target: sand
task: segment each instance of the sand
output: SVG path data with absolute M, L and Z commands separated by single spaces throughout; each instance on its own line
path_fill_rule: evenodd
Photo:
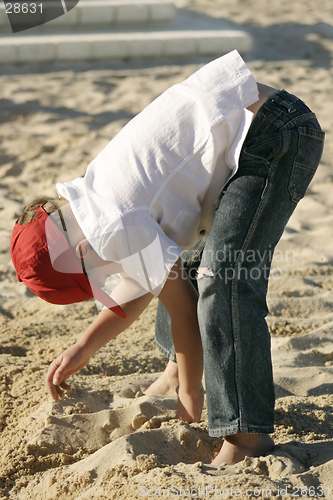
M 327 137 L 322 163 L 310 188 L 291 219 L 276 252 L 268 299 L 276 395 L 276 429 L 273 436 L 277 445 L 268 457 L 248 458 L 234 466 L 213 467 L 208 465 L 221 446 L 222 439 L 208 437 L 206 408 L 200 424 L 188 425 L 173 419 L 177 400 L 172 397 L 142 395 L 145 389 L 165 367 L 165 361 L 154 345 L 154 322 L 156 302 L 125 332 L 96 354 L 81 372 L 72 377 L 73 389 L 59 404 L 52 403 L 44 391 L 43 380 L 49 364 L 59 353 L 75 341 L 97 313 L 94 301 L 68 306 L 52 306 L 35 297 L 16 281 L 9 253 L 9 240 L 12 227 L 24 204 L 39 194 L 55 195 L 54 184 L 83 175 L 87 165 L 125 123 L 171 85 L 184 79 L 209 59 L 114 62 L 0 68 L 0 216 L 1 220 L 0 347 L 1 408 L 0 413 L 0 500 L 135 499 L 152 497 L 203 498 L 262 497 L 291 498 L 306 496 L 333 497 L 333 232 L 333 203 L 332 134 L 333 130 L 332 67 L 333 44 L 331 0 L 254 0 L 183 0 L 179 5 L 207 16 L 225 18 L 232 26 L 247 30 L 254 37 L 254 49 L 245 59 L 257 80 L 296 93 L 315 110 Z

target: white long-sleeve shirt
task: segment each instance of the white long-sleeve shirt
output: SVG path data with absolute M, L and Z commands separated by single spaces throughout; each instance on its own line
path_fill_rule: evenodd
M 104 260 L 120 262 L 126 275 L 134 279 L 145 289 L 158 295 L 173 265 L 184 249 L 191 247 L 209 232 L 214 216 L 217 199 L 221 190 L 230 177 L 236 172 L 241 148 L 252 120 L 252 113 L 245 108 L 258 100 L 258 91 L 255 79 L 236 50 L 204 66 L 183 82 L 173 86 L 156 99 L 121 130 L 88 166 L 85 176 L 62 184 L 56 184 L 58 193 L 68 199 L 75 217 L 83 232 L 95 250 Z

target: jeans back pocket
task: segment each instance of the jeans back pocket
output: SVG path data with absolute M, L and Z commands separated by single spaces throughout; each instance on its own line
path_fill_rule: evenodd
M 295 157 L 288 186 L 290 197 L 293 202 L 297 203 L 304 197 L 306 190 L 312 179 L 318 167 L 322 155 L 325 135 L 321 130 L 308 127 L 298 127 L 298 151 Z

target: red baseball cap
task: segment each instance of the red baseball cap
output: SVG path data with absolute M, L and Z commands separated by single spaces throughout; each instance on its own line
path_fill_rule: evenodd
M 121 307 L 86 275 L 79 260 L 62 231 L 58 227 L 43 207 L 37 207 L 38 216 L 31 222 L 21 225 L 16 221 L 11 237 L 10 246 L 12 261 L 17 272 L 17 279 L 25 284 L 32 292 L 46 301 L 55 304 L 68 304 L 94 298 L 122 318 L 126 318 L 126 314 Z M 49 254 L 52 253 L 52 261 Z

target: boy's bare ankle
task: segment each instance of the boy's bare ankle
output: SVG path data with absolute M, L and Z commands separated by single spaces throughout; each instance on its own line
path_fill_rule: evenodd
M 178 368 L 177 363 L 173 362 L 174 361 L 169 361 L 163 373 L 154 383 L 150 385 L 144 393 L 148 395 L 154 394 L 158 394 L 174 396 L 176 395 L 176 389 L 179 385 L 178 372 Z
M 234 435 L 226 436 L 224 442 L 220 451 L 211 464 L 216 466 L 225 463 L 232 465 L 244 460 L 245 456 L 253 457 L 257 457 L 265 455 L 273 450 L 274 446 L 274 442 L 268 434 L 236 434 Z

